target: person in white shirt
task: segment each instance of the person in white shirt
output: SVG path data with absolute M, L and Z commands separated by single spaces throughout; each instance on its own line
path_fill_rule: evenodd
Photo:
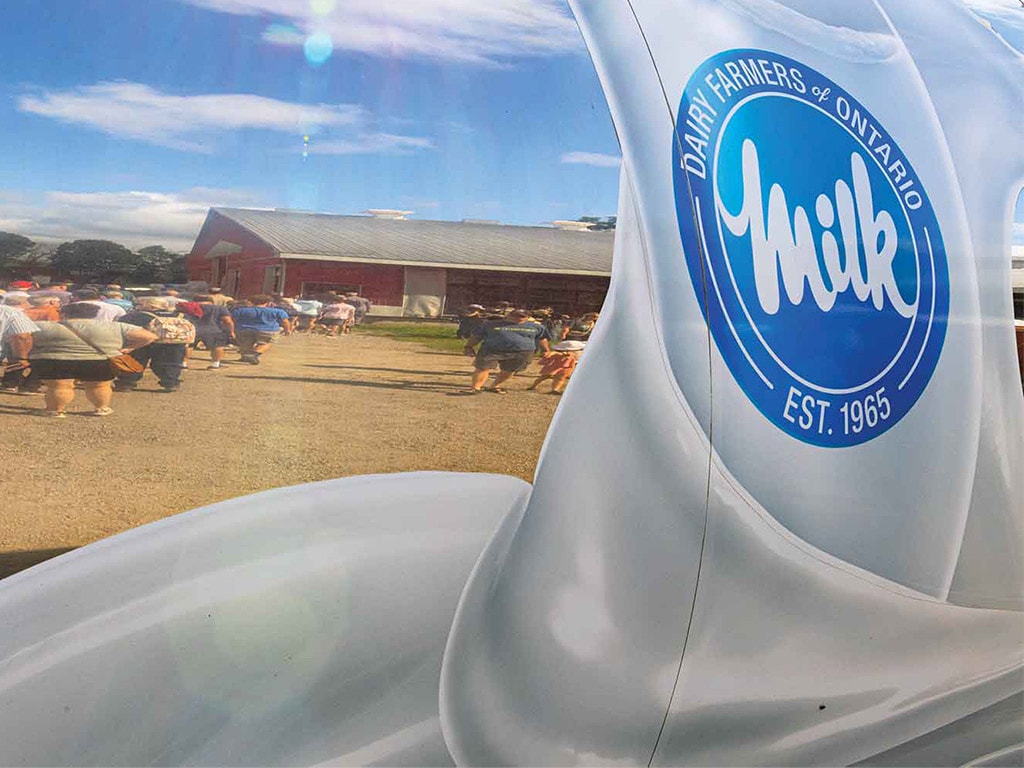
M 73 295 L 75 302 L 95 304 L 99 307 L 99 311 L 95 319 L 101 321 L 114 322 L 126 314 L 125 309 L 119 306 L 103 301 L 98 292 L 90 290 L 82 290 Z
M 9 346 L 14 352 L 17 360 L 26 360 L 31 346 L 31 334 L 38 331 L 39 327 L 25 316 L 23 312 L 9 306 L 0 306 L 0 341 Z
M 323 303 L 314 299 L 304 298 L 293 301 L 299 313 L 298 316 L 298 330 L 303 331 L 311 331 L 323 307 Z

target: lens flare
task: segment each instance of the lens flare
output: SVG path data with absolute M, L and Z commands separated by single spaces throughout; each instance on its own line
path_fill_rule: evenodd
M 315 67 L 319 66 L 326 62 L 331 56 L 333 52 L 333 42 L 329 34 L 323 31 L 319 31 L 312 34 L 305 40 L 303 48 L 305 56 L 309 64 Z

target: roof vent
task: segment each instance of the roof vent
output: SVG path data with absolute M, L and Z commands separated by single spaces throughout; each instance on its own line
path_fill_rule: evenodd
M 373 218 L 387 220 L 405 220 L 408 216 L 413 214 L 414 211 L 397 210 L 389 209 L 368 209 L 363 212 L 372 216 Z
M 556 228 L 563 231 L 575 231 L 580 232 L 585 231 L 589 231 L 593 225 L 593 222 L 574 221 L 562 220 L 557 220 L 550 223 Z
M 485 219 L 477 219 L 467 218 L 463 219 L 461 223 L 466 224 L 481 225 L 498 226 L 502 224 L 499 220 Z

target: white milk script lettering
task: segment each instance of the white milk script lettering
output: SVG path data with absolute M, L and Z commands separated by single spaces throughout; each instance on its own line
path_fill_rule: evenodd
M 824 312 L 831 311 L 838 295 L 851 288 L 858 300 L 864 302 L 870 297 L 875 308 L 882 311 L 886 295 L 895 310 L 906 319 L 912 317 L 917 306 L 905 302 L 898 288 L 892 265 L 899 244 L 893 218 L 885 209 L 875 215 L 867 167 L 858 152 L 851 153 L 853 192 L 843 178 L 835 181 L 835 202 L 822 193 L 816 200 L 815 214 L 824 231 L 821 236 L 822 259 L 831 288 L 819 266 L 818 253 L 807 212 L 800 206 L 796 207 L 791 220 L 785 193 L 779 184 L 772 185 L 768 199 L 767 223 L 763 209 L 762 184 L 758 153 L 754 142 L 746 139 L 742 148 L 742 177 L 743 199 L 740 213 L 733 215 L 720 200 L 718 205 L 723 221 L 734 236 L 741 237 L 749 231 L 756 291 L 763 310 L 769 314 L 776 314 L 780 307 L 779 275 L 790 304 L 797 305 L 802 302 L 806 283 L 817 306 Z M 831 229 L 837 217 L 845 258 L 841 258 L 839 244 Z M 858 238 L 863 245 L 866 274 L 862 272 L 858 255 Z

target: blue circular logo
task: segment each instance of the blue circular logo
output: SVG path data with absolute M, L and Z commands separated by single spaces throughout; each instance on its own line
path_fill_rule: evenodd
M 821 447 L 845 447 L 867 442 L 896 424 L 913 406 L 930 380 L 944 344 L 949 302 L 948 268 L 941 232 L 928 196 L 906 155 L 866 107 L 836 83 L 802 63 L 762 50 L 733 50 L 706 60 L 689 80 L 680 105 L 674 149 L 674 187 L 683 248 L 696 295 L 719 352 L 746 395 L 773 424 L 795 438 Z

